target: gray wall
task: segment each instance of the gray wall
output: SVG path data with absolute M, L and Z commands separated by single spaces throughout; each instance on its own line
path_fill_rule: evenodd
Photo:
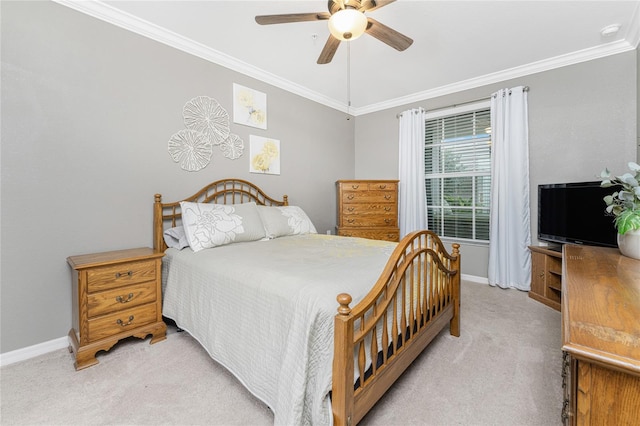
M 421 106 L 428 110 L 486 97 L 501 88 L 523 85 L 531 87 L 528 96 L 529 115 L 531 232 L 533 244 L 537 244 L 537 184 L 596 180 L 603 168 L 623 172 L 627 170 L 626 164 L 637 157 L 638 83 L 638 50 L 486 86 L 434 99 L 426 100 L 357 117 L 355 137 L 356 162 L 355 167 L 356 178 L 361 179 L 377 177 L 393 178 L 398 176 L 398 126 L 396 114 L 407 109 Z M 465 244 L 461 249 L 463 258 L 462 273 L 487 278 L 488 247 Z
M 253 180 L 271 195 L 289 194 L 291 202 L 303 207 L 321 232 L 335 228 L 335 180 L 343 178 L 397 178 L 397 113 L 413 106 L 436 108 L 488 96 L 498 88 L 529 84 L 531 164 L 532 188 L 543 182 L 593 179 L 604 165 L 618 171 L 636 154 L 637 51 L 370 114 L 347 121 L 344 114 L 50 2 L 1 2 L 2 99 L 1 126 L 0 285 L 0 354 L 65 336 L 71 324 L 71 274 L 65 258 L 76 254 L 151 245 L 151 207 L 154 193 L 162 193 L 166 201 L 175 200 L 218 178 L 235 177 Z M 167 140 L 182 127 L 182 107 L 189 99 L 201 95 L 211 96 L 232 112 L 232 83 L 238 83 L 268 94 L 268 131 L 232 124 L 232 131 L 243 138 L 248 149 L 243 157 L 232 162 L 215 151 L 211 164 L 198 173 L 183 172 L 167 155 Z M 250 134 L 280 139 L 282 151 L 281 176 L 264 176 L 249 173 L 248 143 Z M 487 259 L 485 246 L 463 246 L 463 273 L 486 277 Z M 532 207 L 538 203 L 532 191 Z
M 166 202 L 187 196 L 211 181 L 227 177 L 238 177 L 256 182 L 271 196 L 289 195 L 290 203 L 303 206 L 320 232 L 335 228 L 335 180 L 354 177 L 354 120 L 347 121 L 345 114 L 137 35 L 51 2 L 1 2 L 2 99 L 1 194 L 1 354 L 65 336 L 71 325 L 71 274 L 65 259 L 70 255 L 152 245 L 152 194 L 162 193 Z M 238 83 L 268 94 L 268 130 L 263 130 L 232 124 L 231 131 L 243 138 L 246 148 L 244 156 L 234 161 L 224 158 L 216 147 L 211 164 L 199 172 L 184 172 L 167 154 L 167 143 L 172 134 L 184 128 L 181 107 L 194 96 L 205 95 L 216 99 L 232 114 L 232 83 Z M 281 176 L 249 174 L 249 134 L 281 140 Z

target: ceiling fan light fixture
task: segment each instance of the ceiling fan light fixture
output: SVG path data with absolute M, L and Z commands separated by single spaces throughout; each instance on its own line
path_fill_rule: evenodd
M 342 41 L 354 40 L 361 36 L 365 31 L 367 27 L 367 18 L 363 13 L 355 9 L 348 8 L 339 11 L 333 14 L 329 20 L 328 26 L 331 33 L 334 37 Z

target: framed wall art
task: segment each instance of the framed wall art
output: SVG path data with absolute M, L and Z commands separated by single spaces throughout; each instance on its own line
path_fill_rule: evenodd
M 262 129 L 267 129 L 267 94 L 233 83 L 233 122 L 239 124 Z
M 280 141 L 278 140 L 252 135 L 250 135 L 250 172 L 253 173 L 269 174 L 280 175 Z

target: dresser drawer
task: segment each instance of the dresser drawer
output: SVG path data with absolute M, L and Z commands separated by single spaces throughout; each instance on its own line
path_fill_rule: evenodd
M 130 308 L 154 301 L 156 300 L 156 290 L 154 280 L 149 282 L 101 292 L 92 293 L 87 296 L 88 316 L 90 318 Z
M 343 192 L 350 191 L 386 191 L 397 192 L 397 184 L 394 182 L 377 182 L 357 181 L 355 182 L 340 182 L 339 187 Z
M 87 289 L 89 293 L 111 289 L 127 285 L 149 281 L 156 279 L 156 263 L 152 260 L 147 261 L 131 262 L 94 268 L 87 270 Z
M 397 227 L 397 217 L 394 215 L 350 215 L 345 217 L 342 221 L 342 226 L 349 227 Z
M 373 182 L 368 184 L 370 192 L 371 191 L 386 191 L 397 192 L 397 184 L 394 182 Z
M 397 208 L 394 204 L 380 203 L 373 204 L 369 203 L 356 203 L 350 204 L 344 206 L 341 213 L 345 216 L 357 215 L 359 216 L 374 215 L 397 216 Z
M 127 332 L 132 329 L 152 323 L 156 320 L 157 316 L 156 303 L 152 303 L 124 310 L 104 316 L 88 320 L 88 340 L 91 342 L 112 336 L 123 332 Z
M 338 235 L 341 236 L 357 237 L 371 239 L 379 240 L 383 240 L 395 242 L 399 241 L 399 230 L 396 228 L 392 228 L 388 230 L 385 230 L 378 228 L 369 229 L 365 228 L 338 228 Z
M 346 191 L 342 193 L 341 200 L 343 204 L 362 203 L 396 203 L 398 193 L 390 191 Z

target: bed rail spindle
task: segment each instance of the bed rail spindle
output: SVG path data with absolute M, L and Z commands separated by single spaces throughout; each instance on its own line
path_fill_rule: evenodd
M 383 364 L 386 364 L 387 361 L 389 344 L 388 337 L 388 328 L 387 324 L 388 318 L 387 311 L 386 309 L 382 317 L 382 354 Z
M 370 332 L 371 340 L 370 354 L 372 365 L 372 375 L 371 377 L 375 376 L 377 368 L 377 356 L 378 352 L 377 337 L 377 328 L 375 324 Z
M 393 307 L 392 328 L 392 332 L 391 334 L 393 353 L 394 355 L 397 351 L 398 347 L 398 341 L 399 333 L 397 320 L 398 316 L 398 311 L 397 313 L 398 306 L 397 297 L 397 293 L 394 293 L 391 298 L 391 302 Z
M 406 310 L 407 306 L 406 289 L 406 272 L 401 278 L 401 322 L 400 327 L 401 325 L 402 341 L 403 345 L 408 340 L 407 331 L 407 319 Z
M 411 338 L 413 334 L 414 330 L 415 319 L 414 310 L 414 280 L 415 262 L 415 258 L 407 270 L 409 274 L 408 282 L 410 287 L 409 290 L 409 298 L 408 302 L 409 306 L 409 328 L 408 337 Z
M 366 357 L 365 352 L 365 340 L 363 334 L 363 338 L 359 341 L 358 346 L 358 365 L 360 380 L 361 387 L 364 385 Z M 360 318 L 361 332 L 365 331 L 364 330 L 364 316 Z

